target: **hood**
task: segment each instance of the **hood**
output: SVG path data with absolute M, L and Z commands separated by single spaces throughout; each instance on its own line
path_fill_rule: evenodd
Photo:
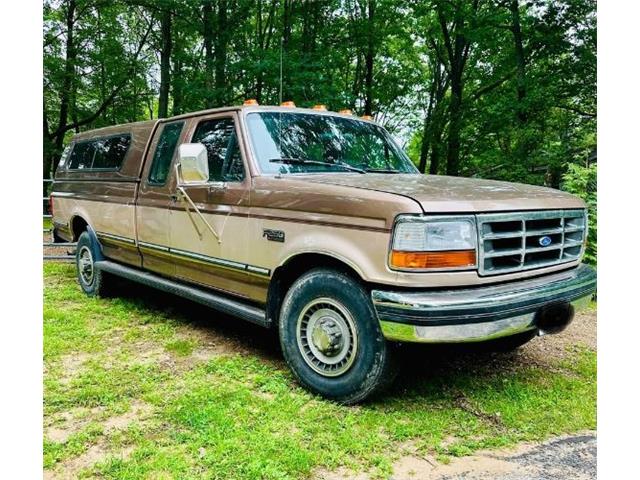
M 370 173 L 364 174 L 323 174 L 305 175 L 305 180 L 311 182 L 338 185 L 396 194 L 411 198 L 419 203 L 425 213 L 477 212 L 553 209 L 584 208 L 584 202 L 576 196 L 554 189 L 523 184 L 473 178 L 411 174 L 380 174 Z

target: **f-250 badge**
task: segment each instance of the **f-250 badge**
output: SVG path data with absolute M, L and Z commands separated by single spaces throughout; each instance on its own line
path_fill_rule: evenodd
M 283 243 L 285 240 L 285 232 L 281 230 L 265 229 L 263 230 L 263 234 L 262 236 L 267 238 L 267 240 L 272 241 L 279 242 Z

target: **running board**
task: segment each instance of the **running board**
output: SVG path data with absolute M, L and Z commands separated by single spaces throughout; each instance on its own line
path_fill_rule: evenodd
M 264 327 L 268 327 L 269 323 L 266 319 L 265 311 L 257 307 L 207 290 L 171 280 L 149 272 L 126 266 L 111 261 L 103 260 L 95 263 L 96 268 L 102 271 L 140 283 L 199 303 L 224 313 L 241 318 Z

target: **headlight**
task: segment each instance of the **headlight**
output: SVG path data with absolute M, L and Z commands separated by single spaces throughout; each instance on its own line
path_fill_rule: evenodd
M 474 217 L 427 217 L 405 216 L 398 219 L 395 226 L 390 257 L 390 267 L 398 269 L 469 269 L 476 266 L 476 226 Z

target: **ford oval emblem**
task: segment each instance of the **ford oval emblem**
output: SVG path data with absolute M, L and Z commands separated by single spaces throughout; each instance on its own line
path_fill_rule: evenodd
M 552 242 L 552 241 L 551 237 L 547 236 L 543 236 L 538 239 L 540 246 L 545 247 L 549 246 Z

